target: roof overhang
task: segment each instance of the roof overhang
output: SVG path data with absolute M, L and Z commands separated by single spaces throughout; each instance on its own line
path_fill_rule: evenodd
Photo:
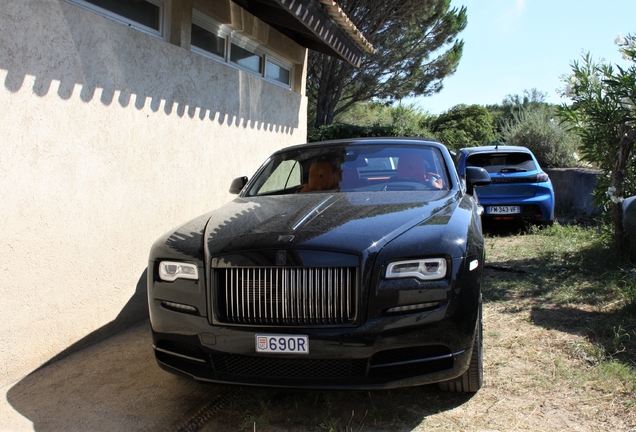
M 360 66 L 362 58 L 365 52 L 374 52 L 374 48 L 347 17 L 339 6 L 332 0 L 232 0 L 250 13 L 304 47 L 322 53 L 347 61 L 356 67 Z

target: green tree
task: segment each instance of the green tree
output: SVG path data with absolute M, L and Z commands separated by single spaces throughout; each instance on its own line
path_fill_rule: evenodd
M 516 94 L 507 94 L 501 104 L 487 105 L 486 107 L 493 117 L 494 123 L 500 133 L 508 123 L 515 120 L 515 116 L 519 116 L 523 112 L 533 109 L 543 107 L 547 107 L 550 105 L 544 101 L 548 93 L 539 91 L 535 88 L 528 90 L 524 90 L 522 95 Z
M 376 53 L 365 56 L 360 67 L 356 69 L 349 63 L 313 51 L 309 54 L 307 91 L 310 101 L 310 113 L 315 113 L 315 125 L 332 124 L 335 116 L 351 108 L 356 102 L 373 100 L 397 101 L 409 96 L 429 95 L 441 91 L 443 78 L 454 73 L 462 55 L 463 41 L 455 38 L 465 27 L 467 22 L 466 8 L 450 9 L 450 0 L 405 0 L 397 2 L 382 0 L 340 0 L 338 3 L 376 49 Z
M 404 105 L 400 102 L 399 104 L 391 106 L 388 111 L 391 117 L 391 123 L 400 136 L 416 136 L 433 138 L 433 134 L 427 127 L 432 117 L 427 113 L 418 108 L 414 104 Z
M 364 126 L 382 124 L 388 125 L 393 124 L 404 124 L 408 125 L 413 129 L 417 129 L 431 120 L 432 115 L 413 104 L 405 104 L 401 102 L 395 104 L 383 103 L 376 101 L 356 103 L 348 110 L 336 116 L 334 123 L 339 123 L 354 124 Z
M 629 259 L 629 246 L 622 223 L 623 216 L 622 205 L 623 197 L 636 194 L 636 163 L 632 157 L 636 138 L 636 37 L 629 35 L 625 38 L 616 39 L 624 58 L 630 62 L 630 66 L 626 68 L 595 62 L 589 53 L 583 57 L 582 62 L 572 62 L 573 75 L 565 79 L 566 87 L 563 93 L 573 101 L 571 105 L 563 105 L 560 110 L 560 116 L 580 135 L 582 143 L 582 155 L 585 159 L 598 165 L 607 175 L 599 179 L 596 196 L 597 200 L 603 200 L 611 209 L 614 233 L 614 242 L 620 259 L 625 260 Z
M 555 120 L 552 109 L 542 104 L 535 107 L 523 109 L 511 117 L 501 129 L 502 140 L 507 144 L 526 147 L 530 149 L 537 158 L 541 167 L 572 167 L 577 165 L 577 159 L 575 155 L 578 149 L 580 141 L 578 136 L 565 129 Z
M 457 150 L 462 147 L 483 145 L 488 144 L 498 139 L 498 135 L 491 115 L 485 107 L 478 105 L 470 105 L 460 104 L 441 114 L 429 124 L 430 129 L 439 140 L 453 150 Z

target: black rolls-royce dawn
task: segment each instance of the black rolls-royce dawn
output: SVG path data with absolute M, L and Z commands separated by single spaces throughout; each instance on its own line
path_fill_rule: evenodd
M 165 234 L 154 243 L 149 256 L 148 296 L 154 351 L 158 364 L 167 371 L 187 375 L 201 381 L 259 386 L 335 389 L 377 389 L 437 383 L 445 391 L 476 392 L 483 382 L 481 293 L 484 247 L 478 202 L 473 197 L 473 187 L 489 184 L 490 177 L 483 168 L 468 167 L 465 182 L 459 180 L 450 152 L 441 143 L 411 138 L 377 138 L 330 141 L 294 146 L 275 152 L 249 180 L 242 176 L 233 181 L 229 191 L 239 195 L 234 200 Z

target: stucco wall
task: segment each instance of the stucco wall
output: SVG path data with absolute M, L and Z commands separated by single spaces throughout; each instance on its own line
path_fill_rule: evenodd
M 272 150 L 306 140 L 306 99 L 301 95 L 60 0 L 3 0 L 0 9 L 0 185 L 2 196 L 0 256 L 0 386 L 16 380 L 126 314 L 139 314 L 140 306 L 125 308 L 143 287 L 137 285 L 147 264 L 148 248 L 157 237 L 174 226 L 233 199 L 227 191 L 232 178 L 251 174 Z

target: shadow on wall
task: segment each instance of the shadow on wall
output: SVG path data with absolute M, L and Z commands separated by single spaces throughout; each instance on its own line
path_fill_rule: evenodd
M 218 122 L 222 125 L 290 133 L 299 126 L 299 110 L 302 100 L 301 95 L 225 64 L 170 44 L 164 40 L 128 27 L 62 0 L 50 2 L 11 2 L 0 16 L 0 68 L 8 71 L 3 86 L 13 93 L 27 90 L 27 76 L 34 77 L 32 92 L 41 98 L 55 91 L 63 101 L 75 97 L 87 103 L 97 99 L 106 106 L 116 103 L 125 108 L 132 106 L 139 110 L 149 107 L 153 112 Z

